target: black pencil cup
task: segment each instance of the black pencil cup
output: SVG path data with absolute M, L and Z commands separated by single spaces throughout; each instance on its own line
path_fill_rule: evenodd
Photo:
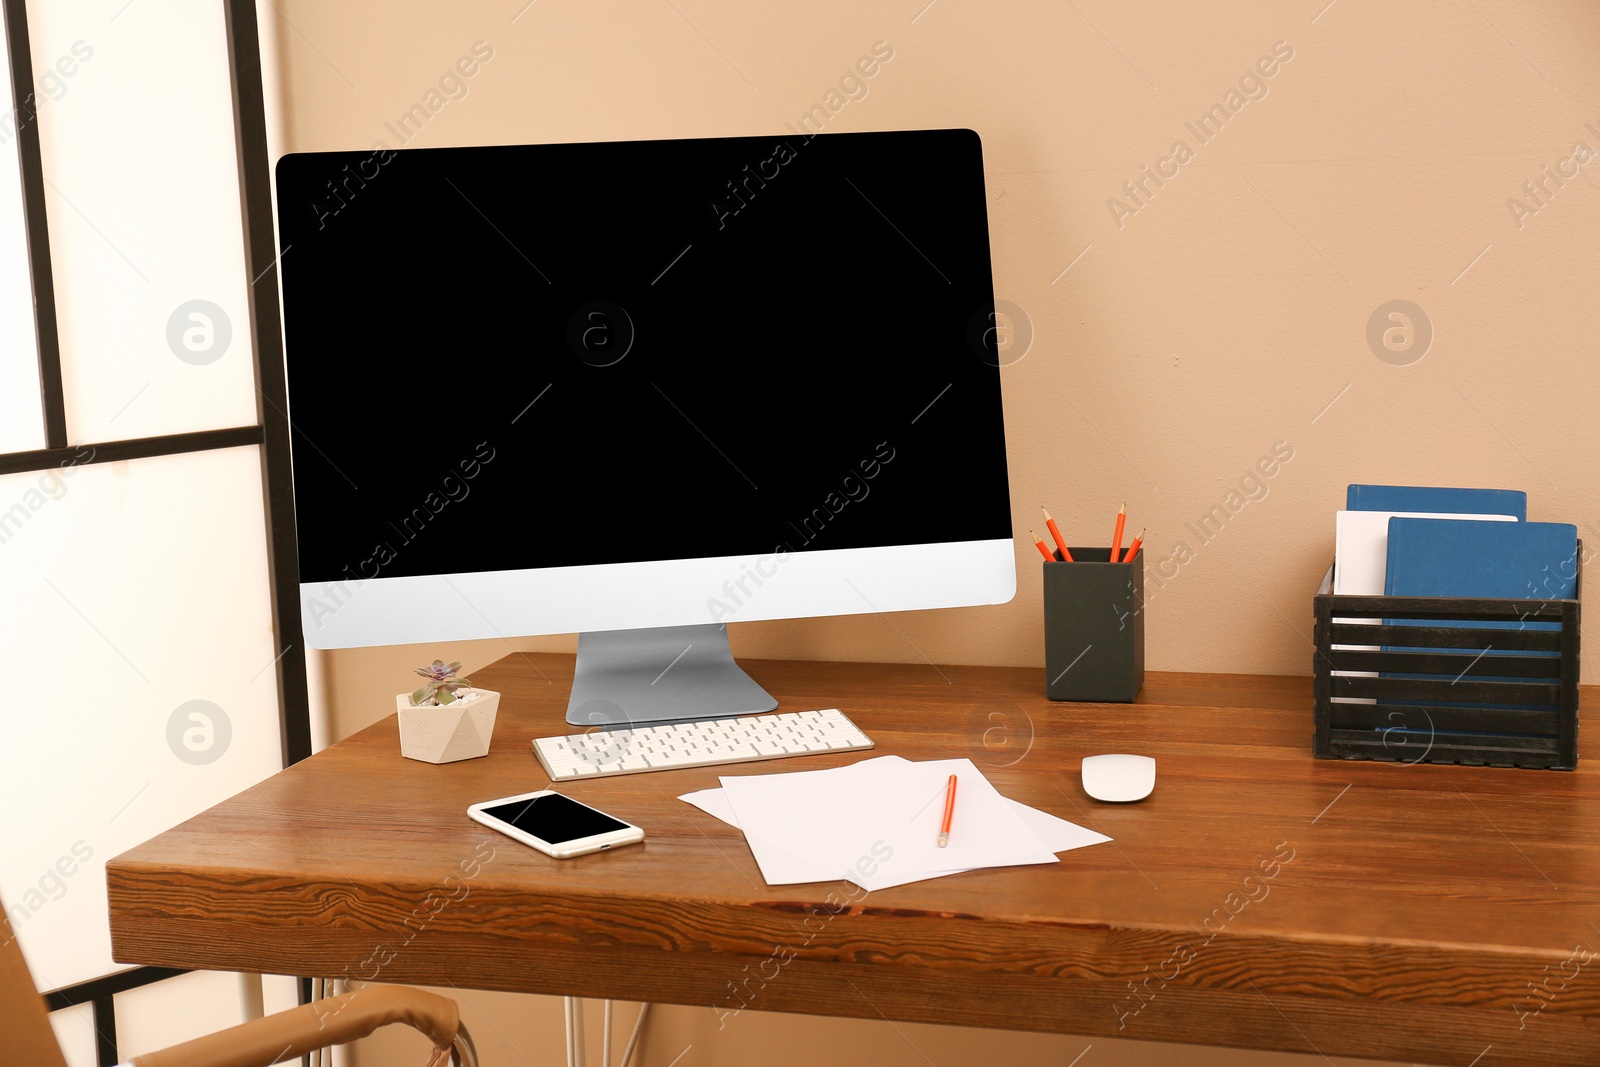
M 1051 701 L 1130 702 L 1135 701 L 1144 681 L 1144 554 L 1142 549 L 1133 560 L 1111 564 L 1109 548 L 1071 547 L 1074 562 L 1043 561 L 1044 622 L 1047 696 Z

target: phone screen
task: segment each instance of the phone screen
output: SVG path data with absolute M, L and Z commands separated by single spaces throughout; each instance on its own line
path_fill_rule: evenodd
M 483 813 L 506 823 L 523 832 L 553 844 L 560 844 L 604 833 L 628 829 L 630 825 L 560 794 L 553 793 L 483 809 Z

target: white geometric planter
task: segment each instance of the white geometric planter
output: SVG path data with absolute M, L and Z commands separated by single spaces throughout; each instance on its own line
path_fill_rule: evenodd
M 498 692 L 476 689 L 459 690 L 456 702 L 443 706 L 418 706 L 410 704 L 410 693 L 398 694 L 396 698 L 402 755 L 407 758 L 438 764 L 485 756 L 489 748 L 500 696 Z M 462 699 L 469 694 L 474 694 L 473 699 Z

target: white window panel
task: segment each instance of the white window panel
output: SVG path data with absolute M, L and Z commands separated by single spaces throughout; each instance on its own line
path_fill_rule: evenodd
M 256 423 L 239 193 L 223 6 L 215 0 L 173 0 L 125 5 L 35 2 L 27 4 L 38 90 L 42 161 L 55 276 L 69 439 L 75 443 L 148 436 Z
M 114 999 L 117 1022 L 118 1056 L 123 1062 L 243 1023 L 239 992 L 239 976 L 229 973 L 201 971 L 193 972 L 117 994 Z
M 194 972 L 114 995 L 119 1055 L 123 1061 L 225 1029 L 243 1021 L 238 994 L 240 976 L 216 972 Z M 69 1067 L 97 1067 L 92 1005 L 86 1004 L 51 1014 L 52 1023 Z M 290 1010 L 298 1005 L 296 980 L 291 977 L 264 975 L 265 1011 L 269 1014 Z
M 14 812 L 0 857 L 0 891 L 41 989 L 64 987 L 120 970 L 110 957 L 103 865 L 106 860 L 271 775 L 282 766 L 258 448 L 246 447 L 78 467 L 70 472 L 0 476 L 0 644 L 16 671 L 4 711 L 5 743 L 0 746 L 0 809 Z
M 86 1003 L 51 1013 L 50 1020 L 58 1043 L 69 1067 L 96 1067 L 98 1061 L 92 1005 Z
M 269 1015 L 292 1009 L 298 1006 L 298 979 L 292 976 L 262 975 L 264 1013 Z
M 0 453 L 43 448 L 45 441 L 40 400 L 36 336 L 15 120 L 0 123 Z M 0 111 L 0 115 L 15 115 L 9 72 L 10 66 L 5 34 L 0 31 L 0 76 Z

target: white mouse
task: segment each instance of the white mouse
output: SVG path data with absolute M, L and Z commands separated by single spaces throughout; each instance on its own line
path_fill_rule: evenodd
M 1094 799 L 1109 802 L 1131 802 L 1141 800 L 1150 795 L 1155 784 L 1155 760 L 1150 757 L 1128 754 L 1106 754 L 1086 757 L 1082 761 L 1082 784 L 1085 792 Z

